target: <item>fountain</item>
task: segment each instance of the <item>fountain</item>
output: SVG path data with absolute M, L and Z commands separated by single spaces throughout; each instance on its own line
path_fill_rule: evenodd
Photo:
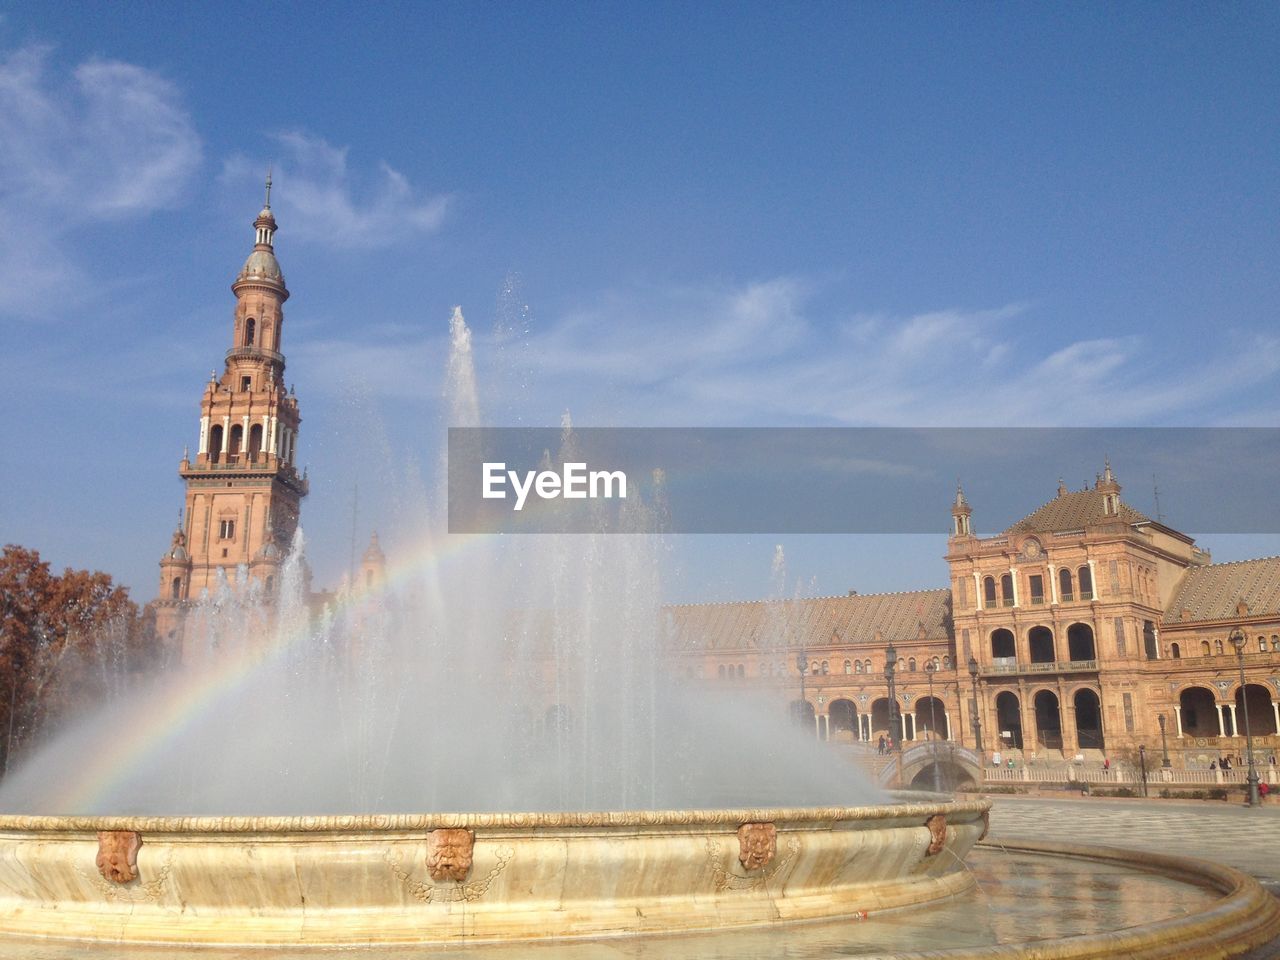
M 0 789 L 0 924 L 6 956 L 63 938 L 144 950 L 146 944 L 266 945 L 315 950 L 361 944 L 405 945 L 787 929 L 792 921 L 866 921 L 933 903 L 924 917 L 975 894 L 965 855 L 987 832 L 990 802 L 925 795 L 888 797 L 785 722 L 783 705 L 709 693 L 665 673 L 660 598 L 661 552 L 648 506 L 628 500 L 615 521 L 632 535 L 506 538 L 500 551 L 484 538 L 443 536 L 430 527 L 440 505 L 424 495 L 399 533 L 420 547 L 379 584 L 351 583 L 318 619 L 306 609 L 304 543 L 298 533 L 271 606 L 247 584 L 225 584 L 192 613 L 199 645 L 115 702 L 97 706 L 49 739 Z M 1154 928 L 1125 942 L 1135 956 L 1167 955 L 1172 936 L 1244 950 L 1277 933 L 1280 914 L 1258 886 L 1234 873 L 1152 861 L 1148 870 L 1180 870 L 1228 894 L 1194 914 L 1194 927 Z M 452 423 L 478 421 L 469 332 L 456 312 L 449 372 Z M 741 954 L 742 943 L 669 940 L 671 955 Z M 1107 940 L 1053 956 L 1106 956 Z

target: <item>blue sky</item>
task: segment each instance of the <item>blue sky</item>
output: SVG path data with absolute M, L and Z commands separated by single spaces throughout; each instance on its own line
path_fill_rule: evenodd
M 314 480 L 304 515 L 319 581 L 333 583 L 346 562 L 353 483 L 361 485 L 361 526 L 378 526 L 394 553 L 397 486 L 438 457 L 448 316 L 459 303 L 475 333 L 485 417 L 491 423 L 616 425 L 1272 425 L 1279 413 L 1280 10 L 1265 4 L 508 4 L 100 6 L 0 3 L 0 367 L 10 399 L 0 447 L 0 539 L 36 547 L 55 563 L 108 569 L 146 599 L 182 500 L 175 467 L 184 444 L 195 444 L 199 388 L 228 345 L 233 300 L 227 286 L 247 254 L 266 165 L 276 165 L 277 250 L 291 289 L 283 341 L 304 414 L 300 453 Z M 941 539 L 785 538 L 791 575 L 823 594 L 943 584 Z M 766 593 L 775 537 L 683 543 L 675 596 L 718 598 Z M 1273 539 L 1209 538 L 1219 559 L 1279 551 Z M 1126 497 L 1150 513 L 1149 484 L 1133 478 Z M 1028 510 L 1053 495 L 1057 470 L 1027 496 Z M 1070 484 L 1093 478 L 1100 454 Z

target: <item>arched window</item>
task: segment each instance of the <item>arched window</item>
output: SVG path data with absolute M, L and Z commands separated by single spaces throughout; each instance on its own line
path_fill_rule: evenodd
M 1089 600 L 1093 598 L 1093 588 L 1090 568 L 1087 566 L 1081 566 L 1078 570 L 1078 579 L 1080 599 L 1085 600 Z
M 933 667 L 935 671 L 939 670 L 941 667 L 941 661 L 939 657 L 935 656 L 932 660 Z
M 1259 652 L 1264 653 L 1267 651 L 1267 642 L 1265 637 L 1260 636 L 1257 638 L 1259 647 Z
M 1180 659 L 1180 647 L 1177 642 L 1172 643 L 1170 648 L 1171 658 L 1176 659 Z
M 898 657 L 896 664 L 896 668 L 897 672 L 902 673 L 906 665 L 903 657 Z
M 821 669 L 820 671 L 822 675 L 829 675 L 829 661 L 823 660 L 821 664 Z
M 855 661 L 855 671 L 859 674 L 863 673 L 863 663 L 860 661 Z
M 1070 601 L 1074 599 L 1072 574 L 1069 569 L 1064 568 L 1059 572 L 1060 599 L 1063 601 Z
M 1200 645 L 1201 651 L 1201 656 L 1210 656 L 1211 652 L 1210 648 L 1210 644 L 1206 641 L 1201 641 Z
M 215 425 L 210 432 L 208 454 L 210 463 L 218 463 L 221 456 L 223 441 L 223 429 L 222 425 Z
M 1223 641 L 1219 639 L 1215 641 L 1215 653 L 1220 656 L 1224 654 L 1224 648 Z
M 917 664 L 916 659 L 913 657 L 908 660 L 908 668 L 909 672 L 914 672 L 917 668 Z
M 853 672 L 851 660 L 845 660 L 843 665 L 844 667 L 844 672 L 847 676 Z M 858 672 L 861 672 L 861 664 L 859 663 L 859 668 Z
M 253 318 L 247 318 L 245 326 L 245 346 L 253 346 L 255 342 L 256 322 Z
M 745 665 L 740 663 L 737 667 L 736 674 L 737 678 L 741 679 L 745 679 Z
M 984 602 L 984 607 L 989 608 L 994 608 L 997 602 L 996 597 L 996 590 L 995 579 L 989 575 L 983 580 Z
M 820 670 L 820 666 L 817 660 L 813 660 L 810 665 L 810 674 L 816 676 L 818 675 Z
M 718 678 L 722 680 L 725 679 L 726 671 L 725 665 L 721 664 L 718 668 Z
M 267 592 L 269 593 L 273 592 L 274 588 L 274 575 L 267 575 L 265 582 Z
M 262 451 L 263 441 L 263 428 L 261 423 L 252 425 L 250 430 L 249 445 L 249 454 L 251 458 L 256 458 L 258 454 Z
M 1001 601 L 1003 606 L 1009 607 L 1014 605 L 1014 592 L 1013 579 L 1011 574 L 1004 574 L 1001 578 L 1000 584 L 1001 590 Z
M 177 600 L 181 598 L 181 577 L 174 577 L 171 583 L 171 599 Z
M 1280 652 L 1280 637 L 1273 635 L 1271 638 L 1271 650 L 1274 652 Z
M 873 673 L 872 661 L 868 658 L 864 663 L 864 672 L 869 673 Z
M 952 667 L 952 658 L 948 655 L 943 656 L 943 665 L 944 669 L 950 670 Z
M 241 424 L 236 424 L 231 428 L 228 449 L 228 458 L 236 457 L 241 451 L 243 444 L 243 428 Z

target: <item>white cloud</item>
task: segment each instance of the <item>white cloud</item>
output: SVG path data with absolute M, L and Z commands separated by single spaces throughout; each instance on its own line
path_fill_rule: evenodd
M 1045 335 L 1054 325 L 1034 323 L 1034 309 L 1022 303 L 978 310 L 952 309 L 899 316 L 852 314 L 852 319 L 832 318 L 816 307 L 808 284 L 786 277 L 728 287 L 614 290 L 602 293 L 544 326 L 535 324 L 521 351 L 499 350 L 489 338 L 477 336 L 482 405 L 491 412 L 520 410 L 523 422 L 553 424 L 566 407 L 582 425 L 798 425 L 1025 426 L 1190 425 L 1257 418 L 1259 405 L 1274 397 L 1280 373 L 1280 338 L 1258 334 L 1241 343 L 1223 334 L 1220 347 L 1188 357 L 1136 336 L 1064 340 Z M 389 396 L 438 396 L 445 318 L 428 333 L 409 334 L 372 352 L 358 343 L 327 343 L 349 369 L 362 366 L 374 392 Z M 503 355 L 518 358 L 522 370 L 503 370 Z
M 412 186 L 404 175 L 382 162 L 376 174 L 364 175 L 352 170 L 348 160 L 348 147 L 337 148 L 321 138 L 297 132 L 275 135 L 281 153 L 274 161 L 273 181 L 279 186 L 271 199 L 292 237 L 340 248 L 378 248 L 400 242 L 415 234 L 430 234 L 441 228 L 451 200 L 448 196 L 428 194 Z M 239 183 L 261 180 L 266 165 L 237 155 L 224 163 L 223 181 Z
M 0 314 L 36 311 L 54 291 L 64 301 L 75 292 L 80 272 L 66 240 L 71 231 L 86 224 L 143 215 L 178 203 L 201 161 L 201 143 L 176 87 L 155 73 L 125 62 L 92 59 L 77 66 L 67 75 L 57 71 L 49 48 L 28 46 L 0 61 L 0 293 Z

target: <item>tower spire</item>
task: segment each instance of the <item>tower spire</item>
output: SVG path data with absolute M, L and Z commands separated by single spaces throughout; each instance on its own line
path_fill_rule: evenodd
M 956 492 L 951 511 L 953 520 L 952 537 L 965 537 L 972 536 L 972 524 L 971 520 L 972 510 L 964 495 L 960 480 L 957 477 Z
M 269 167 L 265 182 L 265 198 L 264 209 L 270 210 L 270 196 L 272 185 L 272 165 L 269 165 Z

